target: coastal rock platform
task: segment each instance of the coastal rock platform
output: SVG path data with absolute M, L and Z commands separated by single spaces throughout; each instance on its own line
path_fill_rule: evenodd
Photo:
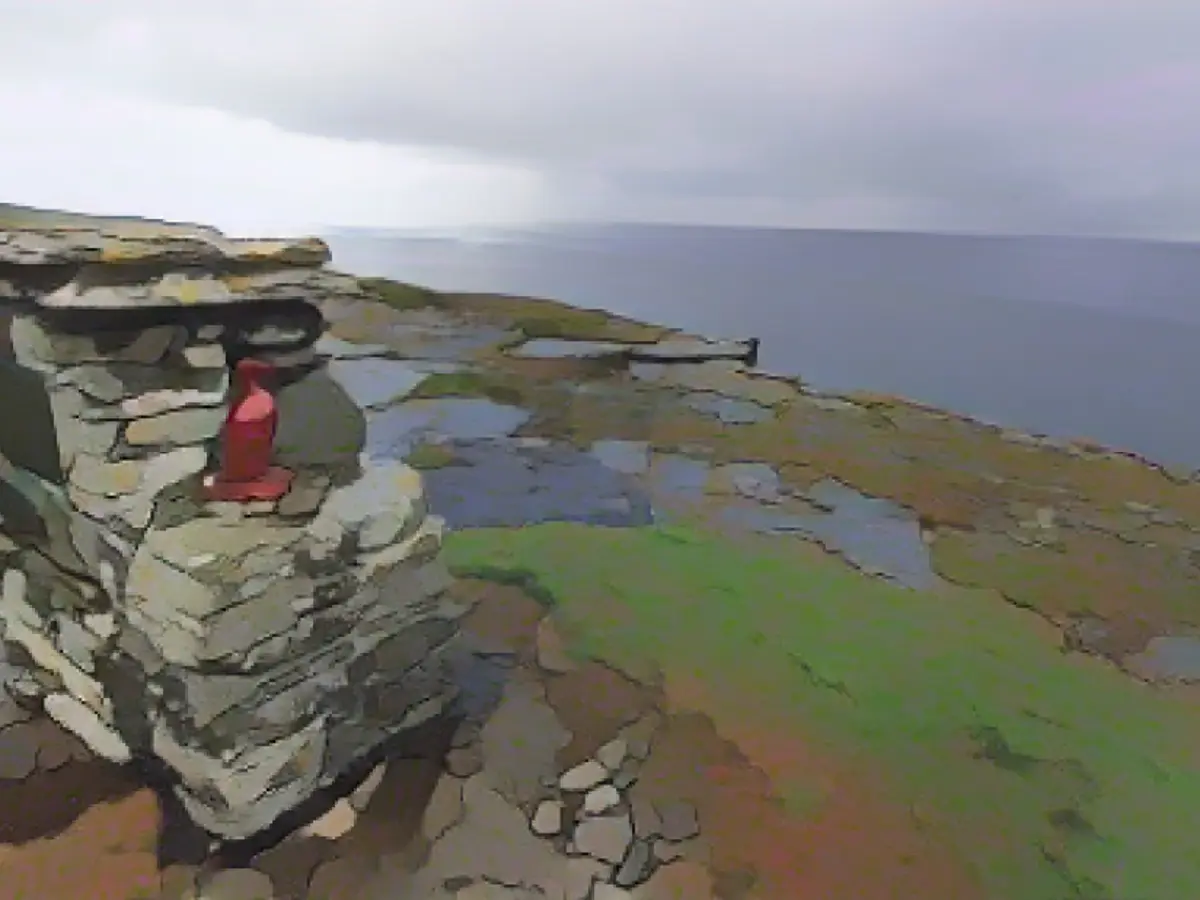
M 319 305 L 329 329 L 311 343 L 313 358 L 360 416 L 363 469 L 421 473 L 421 507 L 446 523 L 439 559 L 452 575 L 435 595 L 462 629 L 446 661 L 457 696 L 444 710 L 320 790 L 297 813 L 249 841 L 214 842 L 131 768 L 103 760 L 29 704 L 38 691 L 14 676 L 0 711 L 0 806 L 17 809 L 30 795 L 46 798 L 39 816 L 0 831 L 0 896 L 78 897 L 82 883 L 62 859 L 86 860 L 91 896 L 172 900 L 349 900 L 485 898 L 788 900 L 815 897 L 1057 900 L 1085 894 L 1173 900 L 1200 884 L 1192 846 L 1200 784 L 1194 751 L 1200 538 L 1200 481 L 1090 442 L 1017 433 L 884 395 L 828 395 L 756 367 L 742 343 L 711 341 L 545 300 L 438 292 L 367 278 Z M 343 500 L 316 492 L 340 519 L 367 513 L 378 496 L 370 480 Z M 620 347 L 622 352 L 544 352 L 546 341 Z M 185 527 L 171 548 L 209 540 Z M 379 537 L 380 527 L 360 518 L 352 528 Z M 684 346 L 688 353 L 626 350 Z

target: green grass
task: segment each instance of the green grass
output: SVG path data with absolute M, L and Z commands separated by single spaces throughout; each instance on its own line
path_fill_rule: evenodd
M 406 396 L 412 399 L 433 399 L 446 397 L 477 398 L 485 398 L 501 404 L 519 406 L 524 400 L 522 393 L 516 388 L 486 373 L 476 372 L 455 372 L 451 373 L 436 373 L 428 377 Z
M 403 461 L 408 465 L 419 470 L 433 470 L 447 467 L 455 464 L 459 460 L 450 448 L 437 444 L 421 443 L 414 446 Z
M 457 532 L 447 539 L 446 554 L 455 572 L 534 585 L 591 654 L 635 669 L 650 660 L 701 679 L 739 709 L 760 705 L 801 734 L 884 764 L 899 803 L 918 801 L 948 823 L 944 837 L 975 869 L 996 900 L 1173 900 L 1200 896 L 1200 758 L 1190 708 L 1098 663 L 1065 656 L 1047 639 L 1036 618 L 982 593 L 963 592 L 952 597 L 911 592 L 860 576 L 834 560 L 769 545 L 742 546 L 679 529 L 605 529 L 556 524 L 519 529 Z
M 441 293 L 428 288 L 382 278 L 360 278 L 359 283 L 375 300 L 398 310 L 407 310 L 445 306 Z

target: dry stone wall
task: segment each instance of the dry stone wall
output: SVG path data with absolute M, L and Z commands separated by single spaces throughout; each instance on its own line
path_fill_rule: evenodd
M 357 281 L 325 269 L 329 251 L 320 241 L 234 241 L 199 226 L 106 225 L 0 230 L 0 627 L 23 672 L 12 687 L 111 760 L 144 759 L 166 767 L 185 806 L 200 825 L 225 838 L 249 837 L 332 781 L 381 741 L 442 711 L 455 693 L 447 673 L 461 610 L 444 598 L 449 578 L 438 559 L 443 523 L 428 513 L 419 474 L 398 463 L 375 463 L 363 458 L 364 416 L 329 376 L 312 346 L 325 327 L 317 305 L 332 296 L 358 294 Z M 233 363 L 249 354 L 278 366 L 276 460 L 296 473 L 291 490 L 278 501 L 245 505 L 205 502 L 201 477 L 218 465 Z

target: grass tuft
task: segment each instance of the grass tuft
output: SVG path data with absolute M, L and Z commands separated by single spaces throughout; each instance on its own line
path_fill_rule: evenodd
M 525 401 L 520 390 L 486 373 L 472 372 L 434 373 L 420 383 L 408 396 L 412 399 L 431 399 L 452 397 L 467 398 L 485 398 L 504 405 L 519 406 Z
M 445 303 L 440 293 L 428 288 L 388 279 L 371 277 L 373 278 L 359 278 L 359 284 L 374 299 L 395 309 L 402 310 L 443 307 Z

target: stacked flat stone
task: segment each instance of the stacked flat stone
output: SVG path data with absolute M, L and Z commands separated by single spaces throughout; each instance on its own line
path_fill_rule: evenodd
M 446 661 L 461 611 L 443 598 L 449 578 L 437 559 L 442 523 L 427 513 L 419 475 L 398 463 L 377 464 L 360 456 L 366 431 L 362 414 L 329 376 L 312 346 L 325 327 L 318 306 L 333 297 L 360 295 L 356 280 L 324 268 L 330 254 L 323 241 L 235 241 L 205 227 L 73 218 L 71 226 L 0 229 L 0 529 L 10 540 L 0 542 L 0 624 L 45 710 L 99 753 L 114 760 L 152 758 L 172 769 L 179 796 L 199 825 L 224 838 L 247 838 L 334 780 L 383 740 L 440 712 L 453 697 Z M 230 396 L 230 366 L 249 354 L 278 366 L 276 461 L 295 470 L 293 488 L 277 502 L 246 505 L 206 503 L 200 491 L 202 475 L 215 467 Z

